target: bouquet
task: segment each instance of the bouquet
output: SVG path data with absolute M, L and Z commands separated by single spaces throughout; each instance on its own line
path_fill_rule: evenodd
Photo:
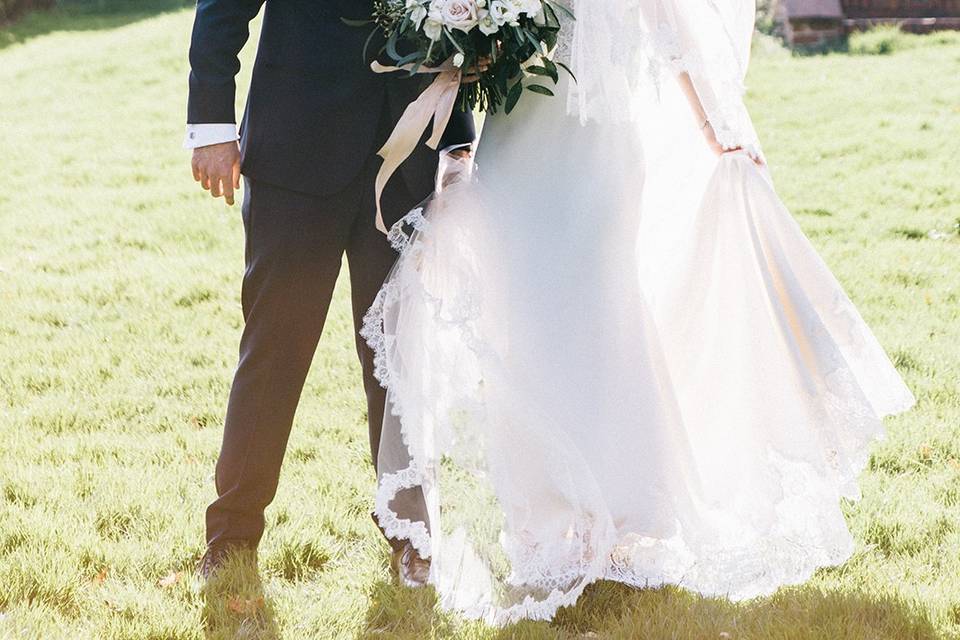
M 554 95 L 545 80 L 558 84 L 560 67 L 574 77 L 564 64 L 551 60 L 550 55 L 556 47 L 561 26 L 559 12 L 566 13 L 572 20 L 573 14 L 553 0 L 374 0 L 372 20 L 362 22 L 345 21 L 359 26 L 375 24 L 365 47 L 381 31 L 385 42 L 383 50 L 394 64 L 390 67 L 374 61 L 371 66 L 376 73 L 405 72 L 411 74 L 436 74 L 434 80 L 406 110 L 379 154 L 384 160 L 376 179 L 377 228 L 387 233 L 380 206 L 381 193 L 390 177 L 415 148 L 432 120 L 434 129 L 426 144 L 436 149 L 458 100 L 462 109 L 496 113 L 502 106 L 507 114 L 514 108 L 526 90 L 546 96 Z M 539 76 L 543 82 L 523 82 L 525 76 Z
M 447 64 L 474 76 L 476 81 L 462 85 L 459 95 L 462 109 L 496 113 L 502 105 L 508 114 L 523 95 L 524 85 L 521 81 L 525 73 L 539 76 L 556 84 L 559 78 L 559 67 L 572 74 L 562 63 L 555 62 L 549 57 L 557 44 L 560 27 L 559 12 L 574 17 L 567 8 L 548 0 L 374 0 L 373 21 L 386 38 L 385 52 L 398 68 L 403 68 L 412 74 Z M 545 84 L 527 83 L 526 90 L 551 97 L 554 92 Z

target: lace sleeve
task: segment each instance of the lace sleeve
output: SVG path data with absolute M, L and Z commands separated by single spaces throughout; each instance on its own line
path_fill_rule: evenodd
M 716 134 L 718 142 L 726 149 L 741 147 L 759 153 L 759 143 L 743 100 L 755 9 L 753 1 L 731 1 L 720 5 L 714 0 L 641 0 L 643 32 L 647 34 L 654 55 L 663 67 L 678 73 L 687 72 Z
M 720 142 L 726 148 L 742 147 L 759 152 L 758 140 L 743 101 L 745 77 L 754 17 L 754 0 L 730 0 L 721 5 L 714 0 L 568 0 L 576 19 L 570 24 L 563 24 L 557 54 L 573 71 L 577 80 L 568 90 L 568 112 L 579 116 L 581 120 L 622 121 L 634 118 L 637 104 L 659 94 L 661 84 L 672 76 L 685 72 L 689 75 Z

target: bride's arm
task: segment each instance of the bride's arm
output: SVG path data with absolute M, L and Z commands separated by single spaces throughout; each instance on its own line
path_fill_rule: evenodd
M 736 151 L 743 151 L 741 147 L 726 149 L 718 142 L 715 132 L 688 73 L 684 72 L 679 75 L 677 79 L 684 94 L 690 106 L 699 128 L 703 134 L 708 145 L 713 152 L 718 155 Z M 764 160 L 759 155 L 749 154 L 756 163 L 762 165 Z

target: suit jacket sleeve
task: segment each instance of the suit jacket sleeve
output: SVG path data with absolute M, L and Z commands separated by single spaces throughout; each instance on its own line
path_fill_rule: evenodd
M 472 112 L 464 111 L 458 105 L 453 112 L 446 128 L 442 136 L 439 148 L 441 150 L 450 146 L 470 143 L 474 142 L 476 135 L 474 117 Z
M 198 0 L 189 55 L 191 70 L 189 80 L 188 124 L 219 123 L 236 123 L 235 104 L 236 85 L 235 78 L 240 69 L 238 54 L 249 38 L 249 23 L 259 12 L 265 0 Z

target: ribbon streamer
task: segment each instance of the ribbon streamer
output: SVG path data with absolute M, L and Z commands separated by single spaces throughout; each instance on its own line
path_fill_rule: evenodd
M 381 211 L 381 197 L 386 184 L 397 169 L 414 151 L 428 125 L 433 121 L 432 134 L 425 144 L 436 150 L 454 109 L 463 71 L 453 65 L 452 58 L 439 67 L 422 67 L 415 72 L 421 74 L 438 74 L 433 81 L 416 100 L 408 105 L 387 141 L 378 152 L 383 161 L 376 178 L 376 228 L 384 233 L 388 233 Z M 375 61 L 370 66 L 375 73 L 386 73 L 398 71 L 411 72 L 415 65 L 387 66 Z

